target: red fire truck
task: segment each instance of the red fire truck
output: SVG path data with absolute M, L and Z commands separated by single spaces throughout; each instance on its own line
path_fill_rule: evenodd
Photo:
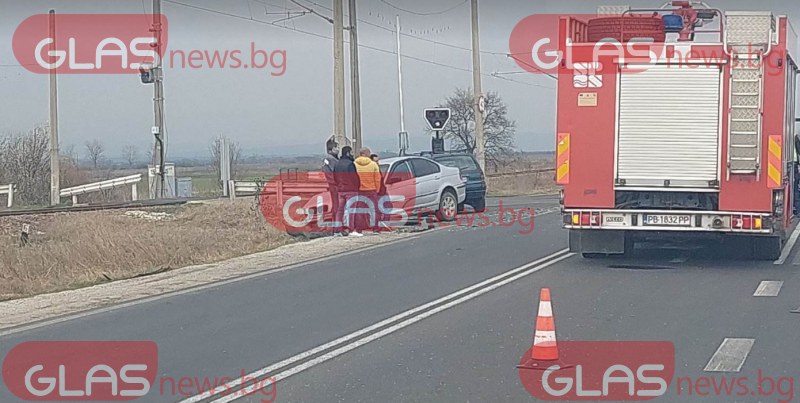
M 795 139 L 795 99 L 798 65 L 797 35 L 788 18 L 767 12 L 737 12 L 717 10 L 696 2 L 676 1 L 660 9 L 631 9 L 587 19 L 563 16 L 560 20 L 557 135 L 557 183 L 563 186 L 562 201 L 565 228 L 569 229 L 571 250 L 589 257 L 630 252 L 636 239 L 666 234 L 683 237 L 702 235 L 745 242 L 758 258 L 771 259 L 779 257 L 785 236 L 793 221 L 797 165 Z

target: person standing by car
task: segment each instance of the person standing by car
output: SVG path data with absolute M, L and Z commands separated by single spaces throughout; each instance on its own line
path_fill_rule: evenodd
M 341 230 L 337 234 L 341 236 L 348 230 L 350 236 L 358 237 L 362 235 L 357 231 L 354 218 L 347 209 L 348 201 L 358 196 L 360 187 L 360 181 L 354 161 L 352 147 L 346 146 L 342 148 L 342 154 L 334 169 L 334 174 L 339 198 L 336 213 L 336 222 L 343 224 Z
M 367 148 L 360 149 L 359 157 L 354 161 L 357 169 L 360 182 L 360 190 L 359 192 L 361 196 L 369 199 L 376 208 L 373 215 L 375 222 L 369 222 L 369 218 L 365 218 L 358 229 L 364 230 L 370 228 L 377 233 L 380 208 L 377 208 L 378 200 L 378 194 L 381 187 L 382 177 L 379 166 L 371 157 L 371 150 Z
M 386 229 L 391 229 L 386 222 L 388 217 L 382 213 L 380 206 L 385 202 L 384 198 L 389 195 L 385 183 L 386 178 L 381 171 L 381 176 L 379 190 L 377 195 L 378 197 L 378 203 L 379 205 L 377 215 L 377 219 L 379 223 L 379 226 L 383 227 Z M 380 156 L 377 154 L 373 154 L 369 157 L 380 167 Z
M 325 176 L 328 186 L 331 199 L 331 214 L 334 219 L 335 220 L 339 207 L 339 201 L 338 188 L 334 172 L 336 166 L 339 161 L 339 152 L 338 145 L 333 138 L 327 141 L 327 154 L 323 162 L 322 170 Z M 334 235 L 340 230 L 333 228 Z

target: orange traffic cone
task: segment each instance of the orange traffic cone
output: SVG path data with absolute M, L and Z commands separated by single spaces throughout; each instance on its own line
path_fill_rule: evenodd
M 557 365 L 561 370 L 573 367 L 561 360 L 557 344 L 554 318 L 552 306 L 550 288 L 542 288 L 540 294 L 540 300 L 532 349 L 522 357 L 522 362 L 516 367 L 522 370 L 544 370 Z
M 540 299 L 537 319 L 533 344 L 531 351 L 531 359 L 539 361 L 554 361 L 558 360 L 559 356 L 556 337 L 555 324 L 551 300 L 550 288 L 542 288 L 540 294 Z

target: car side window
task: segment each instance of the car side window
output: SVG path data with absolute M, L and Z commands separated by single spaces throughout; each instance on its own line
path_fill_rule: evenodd
M 401 162 L 396 164 L 392 167 L 388 177 L 392 178 L 396 181 L 403 181 L 411 179 L 414 177 L 413 173 L 410 167 L 406 161 Z
M 431 161 L 423 159 L 412 159 L 410 161 L 416 175 L 419 178 L 440 173 L 441 169 L 439 165 Z

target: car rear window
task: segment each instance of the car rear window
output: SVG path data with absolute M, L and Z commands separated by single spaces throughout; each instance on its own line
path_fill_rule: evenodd
M 449 156 L 445 157 L 440 157 L 435 160 L 445 166 L 457 168 L 461 170 L 479 170 L 473 159 L 469 156 Z

